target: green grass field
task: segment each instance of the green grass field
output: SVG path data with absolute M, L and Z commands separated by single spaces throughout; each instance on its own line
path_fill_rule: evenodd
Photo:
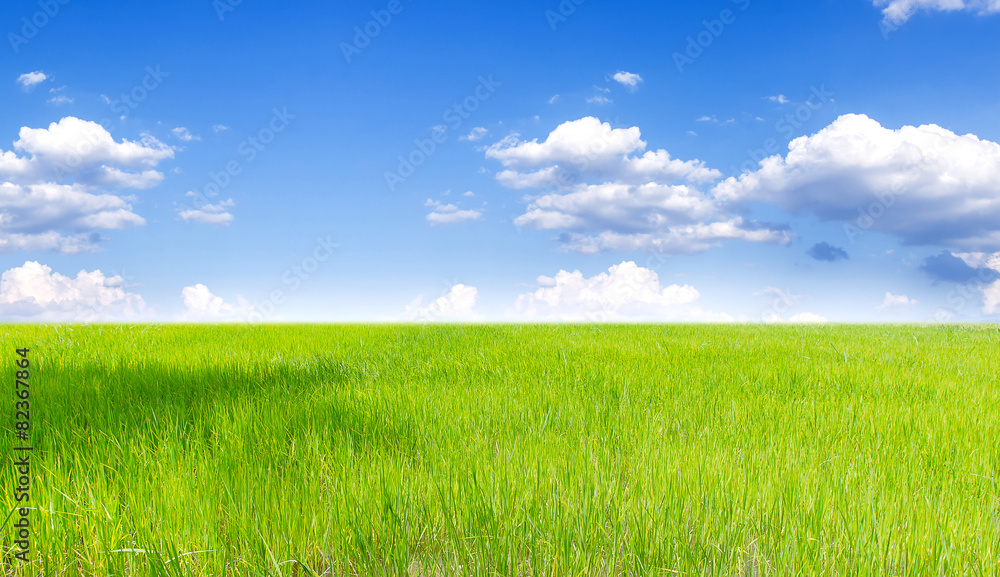
M 14 532 L 9 522 L 2 531 L 5 574 L 12 575 L 947 575 L 1000 575 L 1000 382 L 1000 334 L 996 326 L 202 326 L 7 326 L 0 338 L 4 377 L 1 493 L 5 515 L 15 506 L 13 465 L 15 348 L 31 348 L 33 560 L 28 566 L 12 559 Z

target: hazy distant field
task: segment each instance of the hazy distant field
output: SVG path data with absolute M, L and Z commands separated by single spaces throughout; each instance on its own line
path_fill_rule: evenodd
M 1000 573 L 1000 382 L 1000 333 L 995 326 L 641 326 L 6 326 L 0 332 L 4 367 L 0 486 L 15 485 L 10 458 L 13 440 L 15 348 L 30 346 L 34 464 L 32 487 L 35 565 L 14 565 L 17 575 L 646 575 L 995 575 Z M 13 493 L 2 490 L 4 516 L 14 506 Z M 3 529 L 3 552 L 12 550 L 10 526 Z

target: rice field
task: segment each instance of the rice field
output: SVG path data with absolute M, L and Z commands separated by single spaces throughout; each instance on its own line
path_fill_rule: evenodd
M 89 576 L 400 575 L 608 576 L 615 575 L 1000 575 L 1000 391 L 1000 330 L 996 326 L 520 325 L 289 325 L 267 326 L 99 325 L 6 325 L 0 333 L 5 390 L 0 428 L 3 575 Z M 15 558 L 13 461 L 16 348 L 31 348 L 32 552 L 29 564 Z

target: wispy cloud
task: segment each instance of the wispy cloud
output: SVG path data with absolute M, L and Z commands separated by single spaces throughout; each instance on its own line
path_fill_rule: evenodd
M 205 224 L 227 226 L 235 219 L 228 209 L 234 207 L 235 203 L 231 198 L 216 204 L 207 204 L 199 208 L 186 208 L 178 212 L 178 216 L 184 221 Z M 186 196 L 196 196 L 191 191 Z
M 725 121 L 721 121 L 714 115 L 705 115 L 695 120 L 698 122 L 702 122 L 715 124 L 720 125 L 727 125 L 735 123 L 735 118 L 731 118 Z
M 482 216 L 482 210 L 466 210 L 460 209 L 456 204 L 443 204 L 429 198 L 424 204 L 434 210 L 426 216 L 427 221 L 433 226 L 453 224 L 468 221 L 474 221 L 479 220 Z
M 489 130 L 483 127 L 475 127 L 466 135 L 460 137 L 460 140 L 469 141 L 475 142 L 483 138 L 489 134 Z
M 184 142 L 188 142 L 196 140 L 200 140 L 200 137 L 194 135 L 185 127 L 176 127 L 171 131 L 175 137 Z

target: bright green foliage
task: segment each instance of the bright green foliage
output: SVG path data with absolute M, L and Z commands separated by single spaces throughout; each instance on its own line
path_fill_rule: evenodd
M 0 339 L 0 360 L 4 369 L 0 486 L 13 488 L 14 349 L 30 346 L 32 400 L 34 565 L 2 565 L 7 575 L 521 575 L 525 576 L 672 575 L 1000 575 L 1000 333 L 995 326 L 688 326 L 684 325 L 290 326 L 9 326 Z M 4 527 L 0 553 L 10 555 L 12 529 Z M 0 491 L 4 516 L 14 505 L 12 491 Z

